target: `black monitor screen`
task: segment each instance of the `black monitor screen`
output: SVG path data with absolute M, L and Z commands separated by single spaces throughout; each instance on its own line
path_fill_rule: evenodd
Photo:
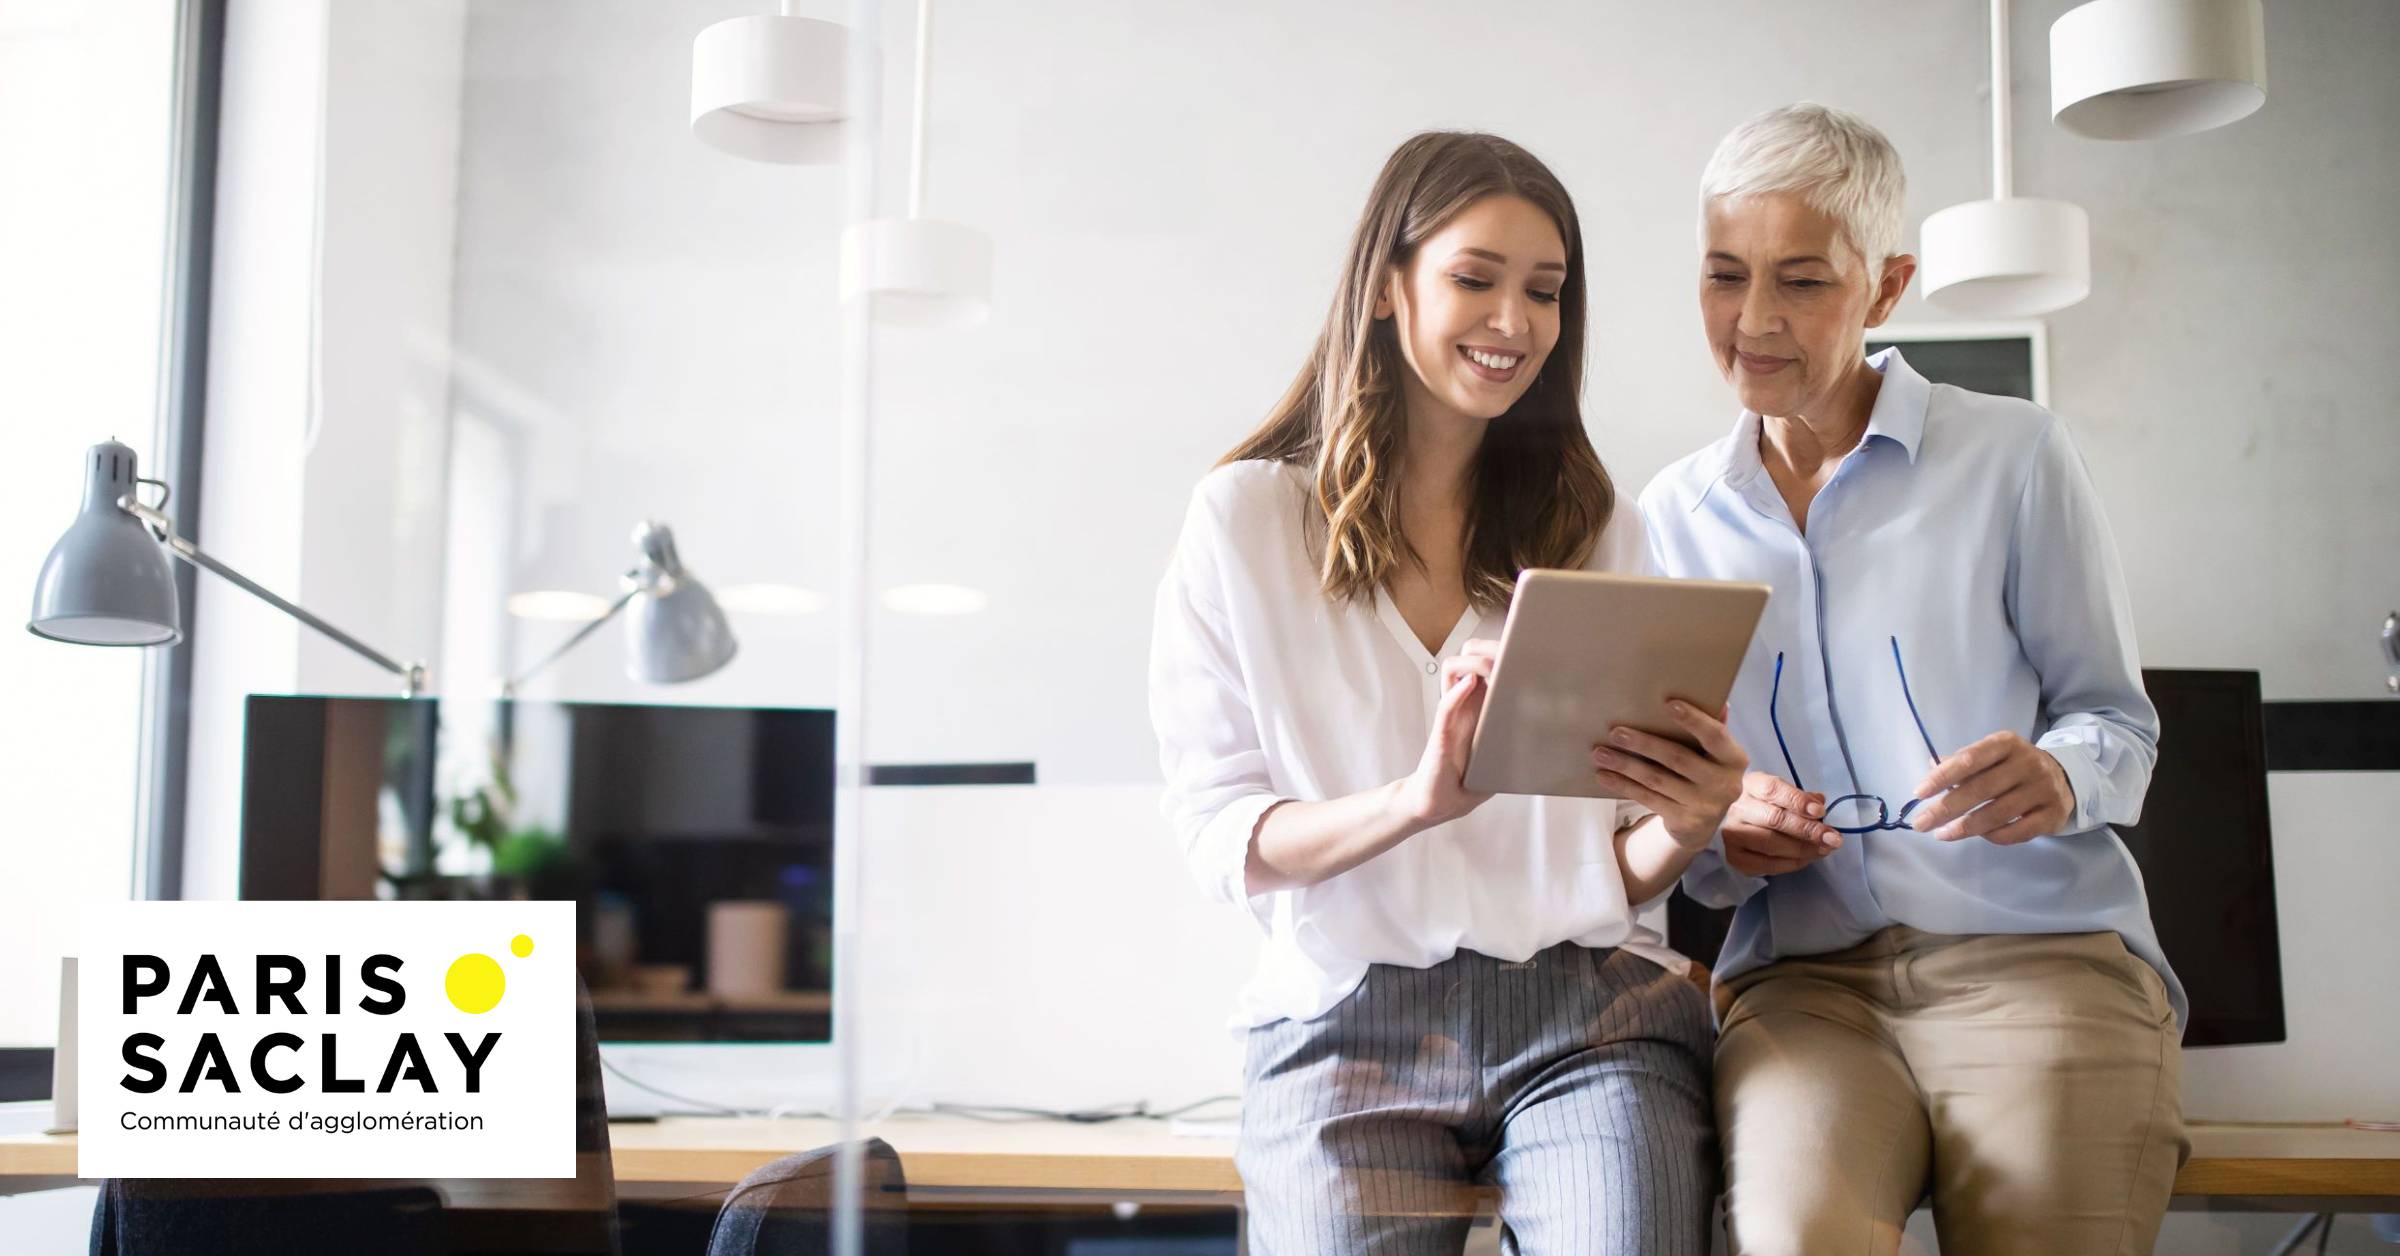
M 834 724 L 830 710 L 254 696 L 247 706 L 240 893 L 250 899 L 571 899 L 578 904 L 578 962 L 604 1041 L 829 1041 L 832 940 Z
M 2116 827 L 2142 870 L 2155 930 L 2191 1004 L 2184 1043 L 2195 1046 L 2284 1041 L 2285 1032 L 2258 674 L 2244 671 L 2146 669 L 2144 683 L 2160 714 L 2162 738 L 2140 825 Z M 1686 955 L 1713 966 L 1733 913 L 1704 908 L 1679 892 L 1668 902 L 1669 942 Z
M 2029 336 L 2018 335 L 1985 338 L 1894 341 L 1869 340 L 1866 347 L 1869 355 L 1896 345 L 1910 366 L 1930 381 L 1949 384 L 1975 392 L 2034 400 L 2034 345 Z
M 2149 669 L 2144 684 L 2158 709 L 2162 732 L 2157 763 L 2139 825 L 2117 827 L 2143 871 L 2153 921 L 2166 956 L 2186 988 L 2192 1011 L 2184 1042 L 2193 1046 L 2283 1041 L 2286 1034 L 2266 789 L 2266 766 L 2258 673 L 2245 671 Z

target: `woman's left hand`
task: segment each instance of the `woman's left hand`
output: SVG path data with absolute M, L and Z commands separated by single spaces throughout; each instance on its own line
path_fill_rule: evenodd
M 1697 741 L 1701 749 L 1697 751 L 1671 740 L 1628 727 L 1613 729 L 1609 743 L 1594 747 L 1592 756 L 1599 782 L 1614 795 L 1647 808 L 1658 815 L 1671 839 L 1689 851 L 1705 847 L 1715 836 L 1730 807 L 1740 797 L 1749 758 L 1722 721 L 1678 700 L 1667 703 L 1670 717 Z
M 1979 837 L 1998 845 L 2013 845 L 2060 831 L 2073 811 L 2076 797 L 2062 765 L 2052 756 L 2014 732 L 1999 732 L 1981 739 L 1940 763 L 1915 790 L 1918 799 L 1933 799 L 1910 816 L 1910 827 L 1947 842 Z

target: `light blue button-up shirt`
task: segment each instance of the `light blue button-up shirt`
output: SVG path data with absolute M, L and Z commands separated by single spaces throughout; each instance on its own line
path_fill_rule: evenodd
M 1885 798 L 1895 818 L 1933 765 L 1926 741 L 1946 756 L 1996 731 L 2013 730 L 2057 758 L 2073 788 L 2076 806 L 2061 832 L 2005 848 L 1976 838 L 1946 843 L 1908 829 L 1847 836 L 1840 850 L 1797 871 L 1759 879 L 1736 873 L 1716 845 L 1696 858 L 1683 884 L 1703 904 L 1739 907 L 1716 971 L 1724 979 L 1778 959 L 1842 950 L 1895 923 L 1944 934 L 2115 932 L 2162 976 L 2181 1024 L 2189 1015 L 2183 991 L 2157 944 L 2138 867 L 2110 824 L 2137 822 L 2155 760 L 2159 719 L 2142 686 L 2130 607 L 2113 540 L 2086 469 L 2059 420 L 2033 403 L 1932 384 L 1889 349 L 1869 360 L 1884 376 L 1864 435 L 1812 501 L 1803 535 L 1760 459 L 1761 417 L 1745 411 L 1730 435 L 1665 469 L 1640 498 L 1656 564 L 1669 576 L 1762 582 L 1774 590 L 1731 694 L 1731 727 L 1757 770 L 1787 776 L 1830 797 L 1857 792 Z

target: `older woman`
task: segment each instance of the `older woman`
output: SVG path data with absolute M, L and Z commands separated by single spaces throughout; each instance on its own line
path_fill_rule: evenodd
M 2136 820 L 2155 757 L 2157 714 L 2142 689 L 2125 586 L 2094 488 L 2063 424 L 2034 404 L 1928 383 L 1894 349 L 1866 358 L 1863 332 L 1888 318 L 1916 267 L 1899 249 L 1904 180 L 1896 153 L 1876 129 L 1841 111 L 1803 104 L 1755 117 L 1724 138 L 1703 176 L 1700 299 L 1710 349 L 1743 408 L 1731 434 L 1664 471 L 1640 501 L 1657 560 L 1670 575 L 1767 582 L 1775 590 L 1732 696 L 1730 727 L 1760 770 L 1684 883 L 1704 903 L 1739 906 L 1717 972 L 1716 1090 L 1734 1245 L 1742 1253 L 1895 1251 L 1906 1216 L 1929 1191 L 1944 1254 L 2148 1252 L 2184 1150 L 2179 1093 L 2180 987 L 2158 948 L 2138 870 L 2109 824 Z

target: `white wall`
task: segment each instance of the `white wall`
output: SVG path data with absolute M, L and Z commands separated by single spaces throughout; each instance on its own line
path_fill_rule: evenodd
M 301 477 L 297 450 L 308 406 L 308 307 L 319 86 L 326 13 L 320 4 L 252 4 L 230 5 L 224 53 L 200 513 L 194 535 L 201 547 L 265 586 L 299 598 Z M 194 656 L 183 896 L 231 899 L 237 890 L 244 694 L 287 691 L 294 681 L 300 626 L 242 591 L 215 578 L 202 578 L 188 612 Z
M 340 0 L 333 4 L 323 160 L 326 194 L 321 285 L 320 413 L 313 445 L 303 445 L 307 481 L 299 527 L 303 540 L 301 580 L 312 609 L 401 661 L 426 660 L 439 675 L 449 418 L 452 284 L 465 6 L 463 0 Z M 399 682 L 317 633 L 302 635 L 298 679 L 306 691 L 398 693 Z
M 440 675 L 453 237 L 464 0 L 235 0 L 227 21 L 200 541 L 204 549 L 399 661 L 427 660 Z M 229 584 L 204 575 L 193 612 L 195 657 L 185 897 L 228 898 L 237 893 L 243 703 L 249 693 L 400 693 L 399 681 Z M 312 227 L 320 194 L 324 220 L 321 258 Z
M 1589 406 L 1596 440 L 1627 491 L 1730 419 L 1688 307 L 1691 185 L 1714 138 L 1756 108 L 1809 95 L 1858 108 L 1885 126 L 1911 162 L 1910 218 L 1984 193 L 1983 28 L 1978 5 L 1558 5 L 1525 22 L 1458 25 L 1443 6 L 1112 5 L 956 6 L 940 24 L 932 137 L 932 213 L 971 220 L 999 241 L 994 321 L 975 332 L 886 335 L 879 383 L 878 582 L 951 579 L 990 590 L 994 609 L 973 622 L 883 619 L 879 697 L 878 754 L 893 758 L 1037 757 L 1052 780 L 1125 781 L 1151 774 L 1138 685 L 1058 682 L 1139 675 L 1149 580 L 1178 520 L 1171 503 L 1277 394 L 1307 346 L 1366 185 L 1392 143 L 1421 126 L 1491 127 L 1545 155 L 1580 196 L 1595 292 Z M 2269 45 L 2276 94 L 2264 112 L 2224 132 L 2145 146 L 2080 141 L 2047 126 L 2045 39 L 2056 1 L 2017 6 L 2019 188 L 2079 200 L 2094 215 L 2095 297 L 2052 319 L 2056 397 L 2116 507 L 2148 657 L 2158 663 L 2260 667 L 2271 697 L 2366 695 L 2379 673 L 2370 637 L 2393 590 L 2362 579 L 2400 539 L 2393 412 L 2400 382 L 2371 368 L 2400 257 L 2377 236 L 2400 169 L 2370 137 L 2391 124 L 2395 90 L 2376 62 L 2400 14 L 2360 0 L 2279 4 Z M 456 314 L 459 350 L 529 432 L 525 518 L 562 521 L 573 537 L 518 573 L 521 584 L 607 589 L 641 513 L 670 517 L 708 578 L 830 584 L 835 172 L 739 163 L 696 145 L 683 125 L 689 34 L 744 4 L 486 0 L 471 7 Z M 830 620 L 759 626 L 775 644 L 693 691 L 698 700 L 819 699 L 830 690 Z M 596 651 L 560 681 L 576 693 L 622 690 L 615 659 Z M 894 74 L 894 143 L 904 140 L 905 80 Z M 2227 571 L 2254 573 L 2239 600 L 2223 592 Z M 1903 321 L 1941 317 L 1912 296 Z
M 1256 962 L 1257 935 L 1245 919 L 1214 907 L 1192 891 L 1180 858 L 1159 836 L 1154 785 L 1033 788 L 943 788 L 873 790 L 863 820 L 872 844 L 863 922 L 865 1055 L 880 1080 L 900 1074 L 912 1099 L 1070 1109 L 1146 1100 L 1162 1109 L 1239 1090 L 1239 1048 L 1226 1026 L 1233 995 Z

